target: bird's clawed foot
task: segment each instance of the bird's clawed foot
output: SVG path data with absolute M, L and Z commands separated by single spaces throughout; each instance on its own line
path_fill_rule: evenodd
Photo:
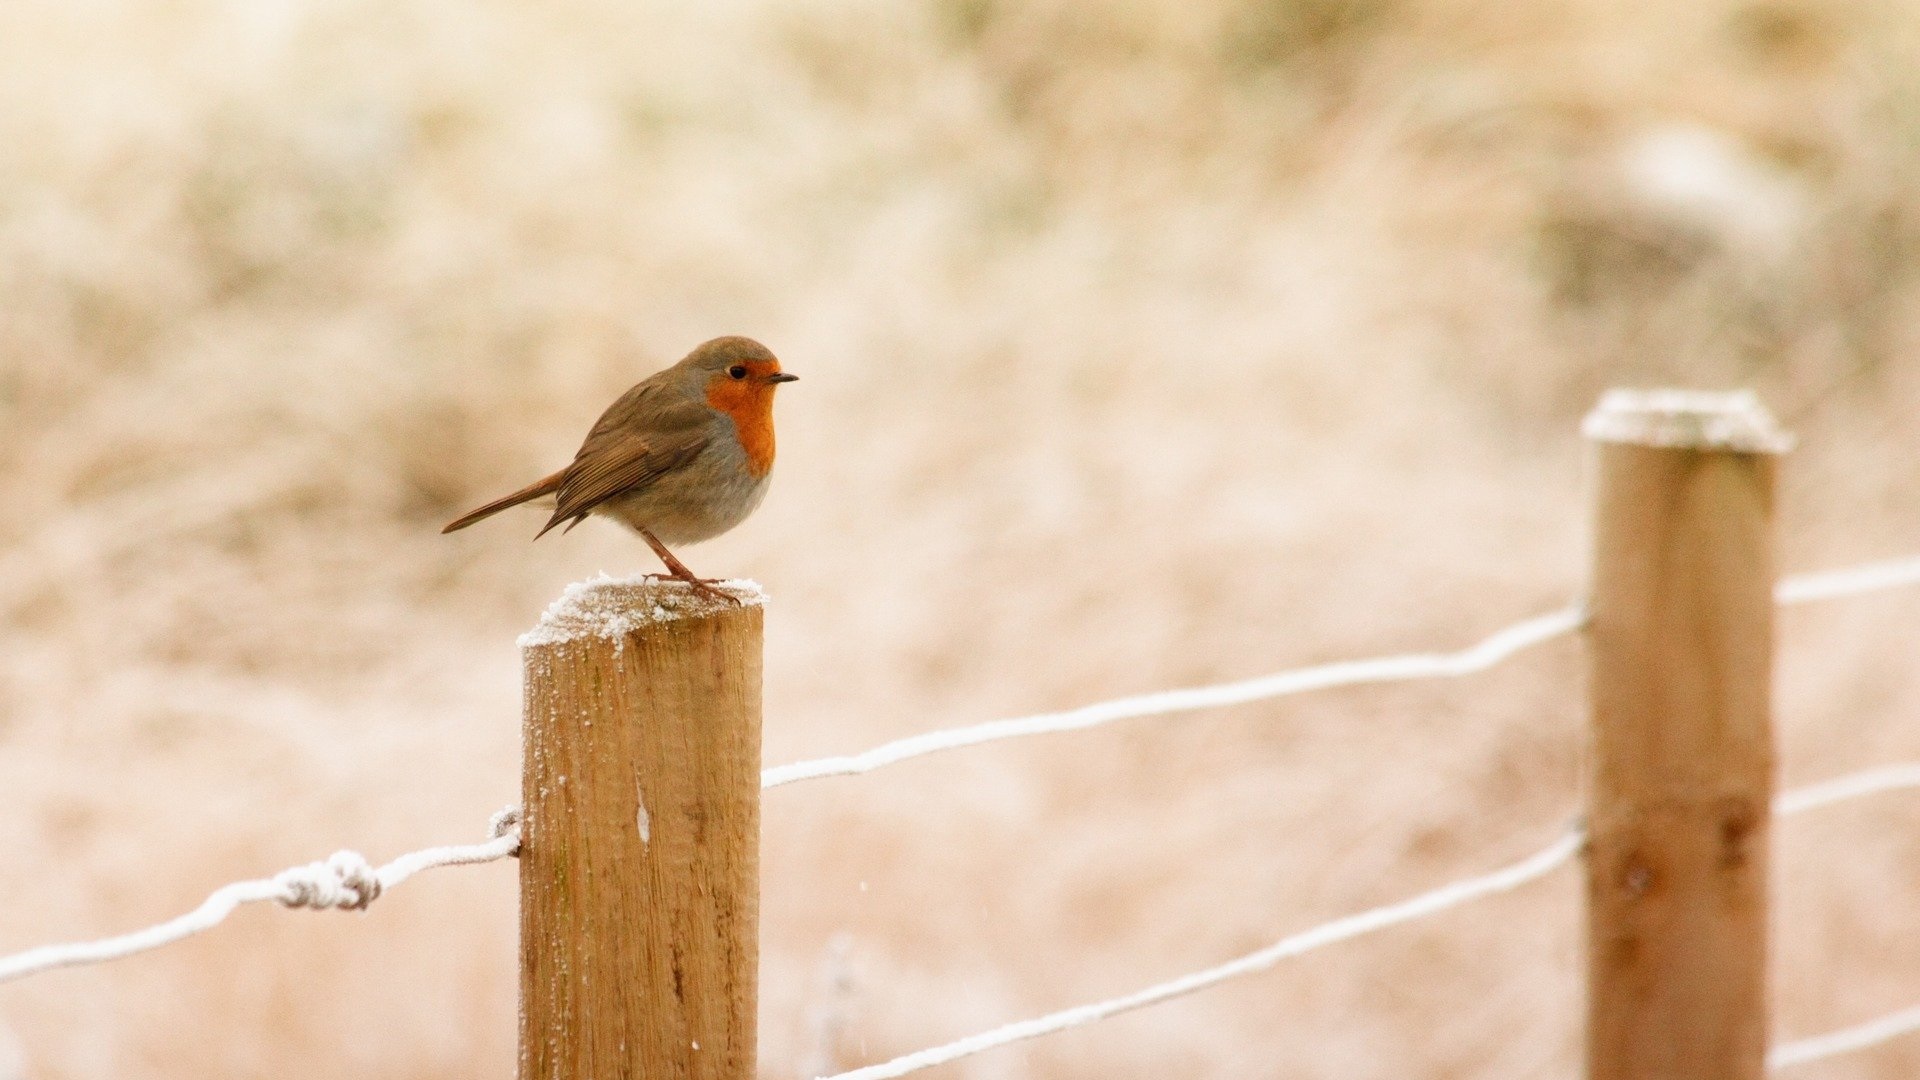
M 745 603 L 737 597 L 712 587 L 722 583 L 722 579 L 704 579 L 689 575 L 648 573 L 643 576 L 650 581 L 676 581 L 687 585 L 696 594 L 710 600 L 736 606 L 741 606 Z
M 668 550 L 649 530 L 643 528 L 638 530 L 640 534 L 666 566 L 669 572 L 669 577 L 689 585 L 695 593 L 710 600 L 736 606 L 744 606 L 744 601 L 711 587 L 719 583 L 718 579 L 702 579 L 697 576 Z M 660 578 L 660 575 L 648 575 L 649 578 Z

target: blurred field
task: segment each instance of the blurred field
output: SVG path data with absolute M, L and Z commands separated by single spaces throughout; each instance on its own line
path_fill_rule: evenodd
M 1783 568 L 1826 567 L 1920 548 L 1920 12 L 1889 0 L 1475 3 L 1468 0 L 1221 1 L 799 0 L 789 3 L 91 2 L 0 7 L 0 793 L 0 950 L 130 928 L 190 907 L 212 886 L 353 846 L 375 857 L 471 837 L 518 791 L 518 634 L 569 580 L 653 567 L 643 546 L 604 524 L 529 546 L 533 513 L 442 538 L 439 522 L 558 464 L 613 395 L 710 335 L 756 335 L 805 380 L 783 393 L 781 475 L 758 518 L 686 558 L 703 573 L 757 577 L 770 588 L 767 758 L 780 762 L 953 723 L 1389 649 L 1457 644 L 1578 592 L 1584 532 L 1578 416 L 1610 384 L 1754 385 L 1804 439 L 1783 475 Z M 764 1075 L 850 1066 L 1211 963 L 1323 918 L 1502 862 L 1546 841 L 1577 803 L 1579 655 L 1566 643 L 1462 684 L 1346 692 L 952 756 L 770 794 L 766 809 Z M 509 1077 L 514 1034 L 512 870 L 499 865 L 426 876 L 359 917 L 249 910 L 220 932 L 142 959 L 0 987 L 0 1078 Z M 1575 875 L 1300 961 L 1266 977 L 932 1074 L 969 1078 L 1568 1077 L 1578 1049 Z M 1920 1001 L 1920 805 L 1896 796 L 1800 818 L 1781 830 L 1777 1026 L 1805 1035 Z M 1912 595 L 1801 608 L 1784 618 L 1780 682 L 1784 775 L 1795 783 L 1920 754 Z M 1802 1074 L 1894 1078 L 1920 1070 L 1920 1039 Z

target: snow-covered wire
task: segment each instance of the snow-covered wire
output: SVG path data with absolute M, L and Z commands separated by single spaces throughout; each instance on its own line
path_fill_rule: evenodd
M 1779 604 L 1793 604 L 1855 595 L 1905 586 L 1920 584 L 1920 554 L 1839 569 L 1795 575 L 1781 580 L 1776 587 L 1775 598 Z
M 518 809 L 510 808 L 495 815 L 490 826 L 491 838 L 484 843 L 436 847 L 406 854 L 375 870 L 361 855 L 350 851 L 337 852 L 326 861 L 290 868 L 270 878 L 241 881 L 217 889 L 195 910 L 146 929 L 102 940 L 43 946 L 0 958 L 0 983 L 57 968 L 117 959 L 164 946 L 215 927 L 243 904 L 274 900 L 286 906 L 362 910 L 376 898 L 416 874 L 430 868 L 488 862 L 517 855 L 519 845 Z
M 1571 860 L 1584 843 L 1584 833 L 1572 829 L 1540 851 L 1490 873 L 1456 881 L 1405 900 L 1342 917 L 1285 938 L 1270 946 L 1213 967 L 1150 986 L 1131 994 L 1001 1026 L 979 1034 L 880 1063 L 836 1074 L 823 1080 L 887 1080 L 991 1049 L 1084 1025 L 1205 989 L 1229 980 L 1265 970 L 1288 958 L 1392 926 L 1435 914 L 1479 898 L 1511 890 L 1541 878 Z
M 1526 649 L 1570 633 L 1582 625 L 1585 615 L 1579 608 L 1567 608 L 1510 625 L 1465 649 L 1448 653 L 1417 653 L 1315 665 L 1230 683 L 1143 694 L 1066 710 L 925 733 L 889 742 L 859 754 L 804 761 L 765 769 L 762 788 L 772 788 L 807 779 L 856 775 L 927 754 L 1013 738 L 1091 728 L 1125 719 L 1171 714 L 1274 698 L 1341 686 L 1463 676 L 1485 670 Z
M 1920 788 L 1920 763 L 1902 763 L 1867 769 L 1790 791 L 1777 797 L 1774 806 L 1775 813 L 1784 816 L 1868 795 L 1891 791 Z
M 1920 1029 L 1920 1006 L 1915 1006 L 1857 1025 L 1779 1045 L 1769 1052 L 1766 1065 L 1772 1071 L 1876 1046 Z M 1920 763 L 1904 763 L 1865 770 L 1783 794 L 1775 802 L 1776 813 L 1786 815 L 1872 794 L 1920 787 Z
M 1920 1006 L 1915 1006 L 1857 1025 L 1775 1046 L 1767 1055 L 1766 1063 L 1768 1070 L 1779 1070 L 1872 1047 L 1920 1030 Z
M 1267 970 L 1283 960 L 1319 948 L 1421 918 L 1538 880 L 1572 859 L 1584 846 L 1584 832 L 1574 829 L 1530 857 L 1486 874 L 1463 879 L 1401 901 L 1336 919 L 1295 934 L 1255 952 L 1115 998 L 1012 1023 L 877 1064 L 839 1073 L 820 1080 L 888 1080 L 1016 1042 L 1078 1027 L 1215 986 L 1229 980 Z M 1893 777 L 1910 774 L 1920 778 L 1920 763 L 1864 771 L 1787 793 L 1775 799 L 1774 811 L 1784 817 L 1853 798 L 1919 785 L 1893 782 Z M 1871 1028 L 1875 1043 L 1920 1026 L 1920 1008 L 1904 1015 L 1783 1047 L 1775 1055 L 1804 1052 L 1796 1047 L 1842 1046 L 1819 1054 L 1825 1056 L 1855 1047 L 1842 1040 L 1865 1038 Z M 1885 1034 L 1877 1034 L 1897 1019 L 1909 1024 Z M 1769 1058 L 1774 1067 L 1812 1058 L 1803 1055 L 1779 1063 Z
M 1009 739 L 1092 728 L 1127 719 L 1174 714 L 1345 686 L 1464 676 L 1484 671 L 1520 652 L 1578 630 L 1585 622 L 1583 609 L 1571 607 L 1515 623 L 1457 652 L 1404 654 L 1302 667 L 1235 682 L 1137 695 L 1066 710 L 935 731 L 894 740 L 858 754 L 809 760 L 764 769 L 761 786 L 769 789 L 804 780 L 864 774 L 886 766 L 938 752 Z M 1920 554 L 1839 569 L 1785 577 L 1776 585 L 1776 602 L 1790 605 L 1920 584 Z

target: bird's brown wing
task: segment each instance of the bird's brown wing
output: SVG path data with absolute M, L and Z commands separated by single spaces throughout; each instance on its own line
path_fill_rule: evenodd
M 610 498 L 644 489 L 665 475 L 691 463 L 707 445 L 712 412 L 701 402 L 676 401 L 663 385 L 651 379 L 633 388 L 605 411 L 560 479 L 555 512 L 536 538 L 564 522 L 573 525 Z

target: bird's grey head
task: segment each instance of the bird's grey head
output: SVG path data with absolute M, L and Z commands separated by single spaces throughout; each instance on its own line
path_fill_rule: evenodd
M 797 376 L 782 372 L 778 358 L 762 344 L 746 337 L 728 336 L 710 340 L 697 347 L 676 366 L 684 370 L 693 386 L 706 387 L 716 379 L 757 384 L 775 384 L 796 380 Z

